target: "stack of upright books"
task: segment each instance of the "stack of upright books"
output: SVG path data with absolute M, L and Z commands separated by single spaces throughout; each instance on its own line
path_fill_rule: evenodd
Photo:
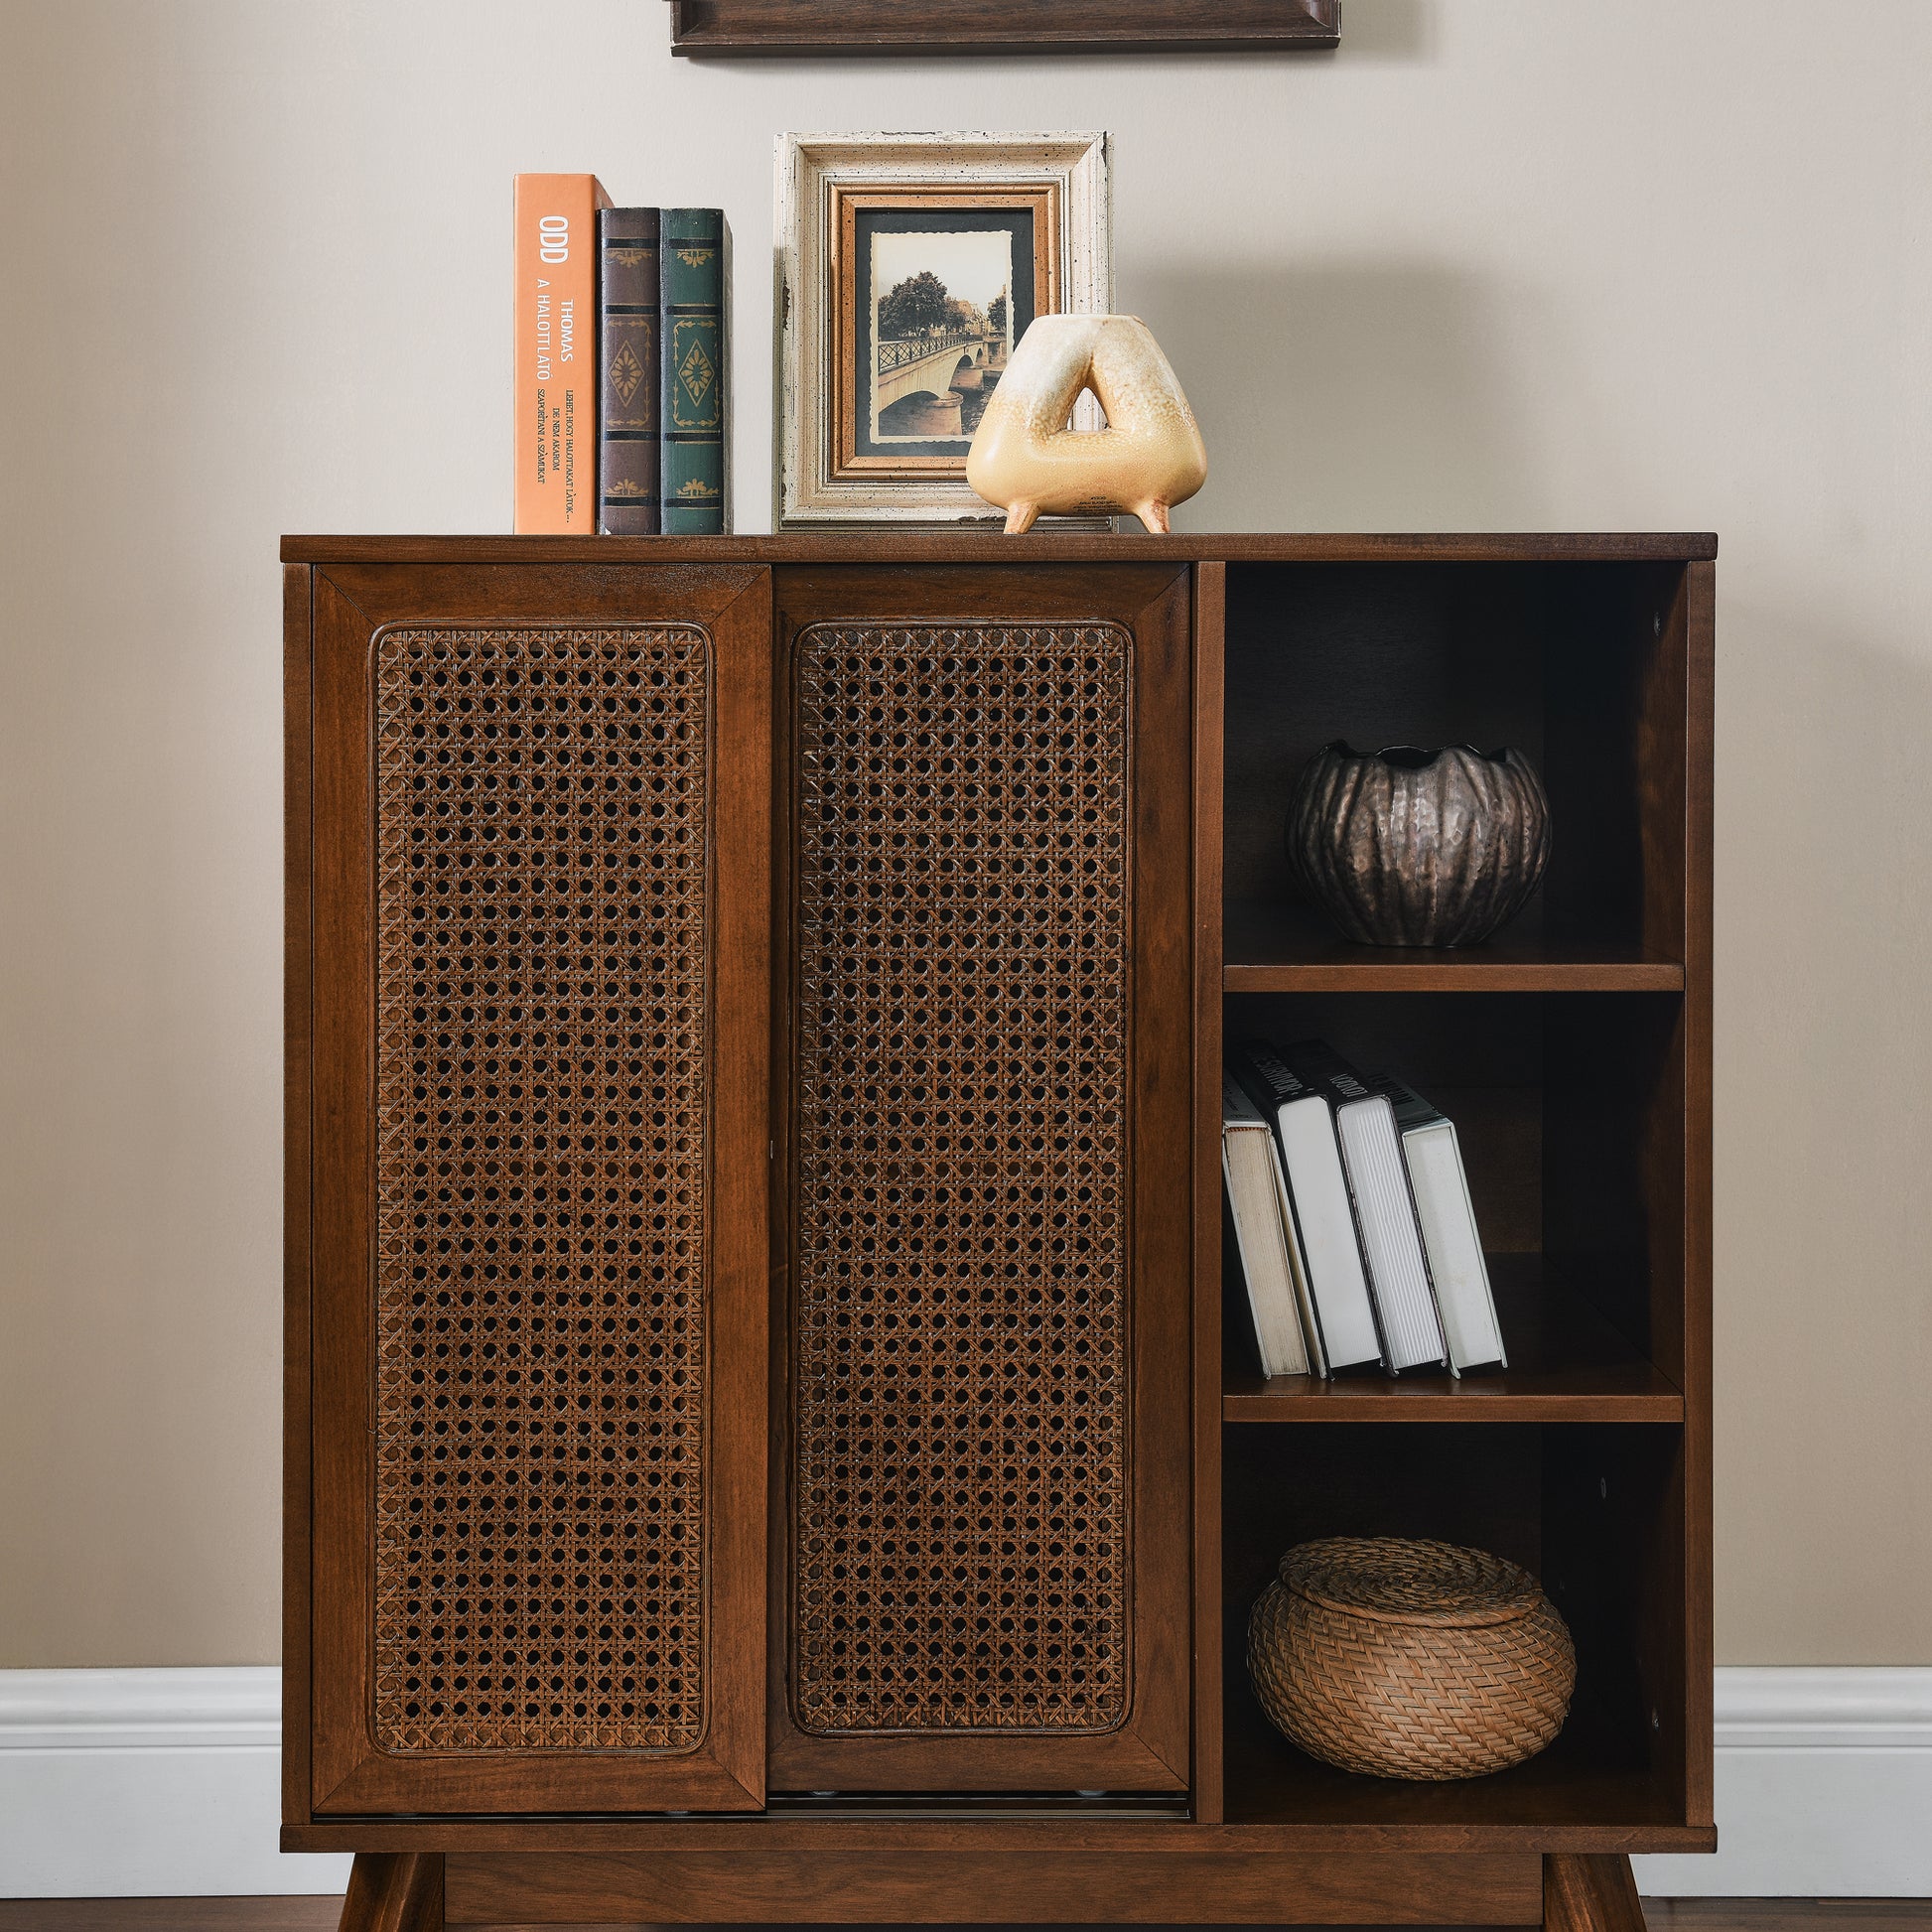
M 1224 1068 L 1223 1172 L 1227 1200 L 1263 1373 L 1269 1376 L 1380 1369 L 1390 1374 L 1441 1367 L 1451 1373 L 1507 1361 L 1454 1124 L 1403 1082 L 1388 1076 L 1366 1081 L 1321 1041 L 1280 1047 L 1252 1038 L 1231 1047 Z
M 520 534 L 718 534 L 730 529 L 728 327 L 731 234 L 720 208 L 616 207 L 593 175 L 518 175 L 515 185 L 515 531 Z

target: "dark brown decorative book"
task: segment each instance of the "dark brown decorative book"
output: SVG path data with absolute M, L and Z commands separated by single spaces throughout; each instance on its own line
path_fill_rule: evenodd
M 604 534 L 657 534 L 661 530 L 659 352 L 659 210 L 655 207 L 611 208 L 600 211 L 601 329 L 600 339 L 602 421 L 599 476 L 599 531 Z

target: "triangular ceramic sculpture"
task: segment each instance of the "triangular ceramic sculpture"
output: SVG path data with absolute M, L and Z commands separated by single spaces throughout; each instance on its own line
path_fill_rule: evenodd
M 1206 478 L 1206 455 L 1197 425 L 1171 366 L 1145 323 L 1133 316 L 1055 316 L 1035 318 L 1015 350 L 979 423 L 966 463 L 967 482 L 983 498 L 1007 510 L 1007 533 L 1025 532 L 1038 515 L 1133 511 L 1150 531 L 1168 531 L 1170 507 L 1195 494 Z M 1074 400 L 1090 387 L 1107 416 L 1106 429 L 1077 432 L 1066 427 Z

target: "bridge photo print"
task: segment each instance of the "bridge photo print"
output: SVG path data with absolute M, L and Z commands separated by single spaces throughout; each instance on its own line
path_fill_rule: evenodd
M 1005 227 L 982 229 L 876 233 L 871 252 L 872 355 L 860 378 L 869 382 L 869 427 L 874 443 L 969 440 L 1010 353 L 1015 235 Z
M 839 467 L 934 479 L 959 476 L 978 421 L 1016 344 L 1035 315 L 1052 308 L 1055 281 L 1048 252 L 1055 244 L 1056 211 L 1050 197 L 1037 192 L 1001 195 L 927 191 L 851 198 L 835 289 L 849 351 L 839 375 Z

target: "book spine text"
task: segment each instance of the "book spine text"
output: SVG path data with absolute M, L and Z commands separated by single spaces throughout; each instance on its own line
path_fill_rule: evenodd
M 597 374 L 597 211 L 609 202 L 596 178 L 588 175 L 519 175 L 514 194 L 514 462 L 513 530 L 519 534 L 586 534 L 596 530 Z

